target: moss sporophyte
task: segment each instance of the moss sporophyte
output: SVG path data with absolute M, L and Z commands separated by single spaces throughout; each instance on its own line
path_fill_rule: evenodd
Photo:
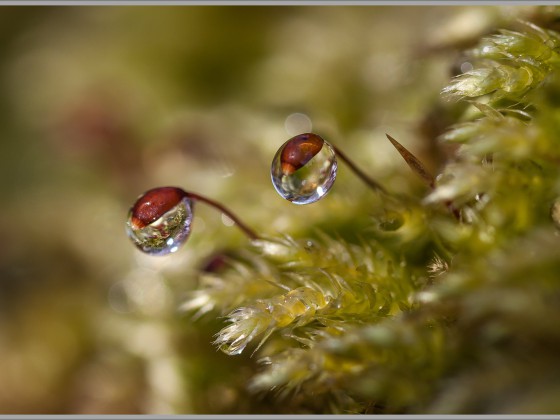
M 195 193 L 187 192 L 177 187 L 159 187 L 150 190 L 141 195 L 130 209 L 126 225 L 128 236 L 141 251 L 153 255 L 165 255 L 176 252 L 179 248 L 190 236 L 195 201 L 202 201 L 217 209 L 226 215 L 252 240 L 258 238 L 257 234 L 229 210 L 219 203 L 215 201 Z

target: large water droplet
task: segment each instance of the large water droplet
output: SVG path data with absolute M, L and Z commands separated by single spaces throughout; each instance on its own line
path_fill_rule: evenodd
M 333 147 L 316 134 L 306 133 L 294 137 L 287 141 L 277 152 L 272 162 L 271 173 L 272 182 L 277 192 L 284 198 L 296 204 L 307 204 L 315 202 L 328 193 L 335 181 L 337 170 L 336 156 Z
M 187 239 L 190 233 L 193 216 L 193 204 L 184 191 L 175 187 L 160 187 L 148 191 L 139 197 L 129 212 L 126 226 L 127 234 L 136 246 L 145 253 L 153 255 L 164 255 L 175 252 Z

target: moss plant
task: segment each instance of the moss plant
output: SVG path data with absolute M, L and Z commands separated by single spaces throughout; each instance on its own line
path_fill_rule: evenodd
M 457 145 L 456 152 L 447 160 L 424 197 L 384 200 L 373 194 L 371 224 L 354 243 L 310 228 L 307 236 L 260 239 L 231 258 L 224 269 L 201 275 L 200 287 L 189 296 L 182 308 L 190 313 L 225 316 L 227 325 L 216 334 L 215 345 L 230 356 L 249 351 L 261 366 L 248 385 L 250 392 L 273 393 L 297 409 L 296 397 L 328 401 L 322 408 L 324 413 L 558 413 L 560 385 L 560 242 L 557 198 L 560 194 L 560 33 L 521 21 L 515 31 L 506 29 L 486 37 L 468 52 L 476 67 L 451 80 L 442 92 L 450 108 L 454 101 L 470 101 L 464 115 L 440 137 L 442 143 Z M 450 212 L 446 203 L 457 209 L 459 217 Z

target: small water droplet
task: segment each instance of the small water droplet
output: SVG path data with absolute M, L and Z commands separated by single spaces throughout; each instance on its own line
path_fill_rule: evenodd
M 379 228 L 384 231 L 395 231 L 399 229 L 403 225 L 404 221 L 403 217 L 399 213 L 393 212 L 388 212 L 383 219 L 379 223 Z
M 174 187 L 160 187 L 148 191 L 139 197 L 129 212 L 126 228 L 128 235 L 134 244 L 142 251 L 151 255 L 164 255 L 175 252 L 187 239 L 190 233 L 193 215 L 193 204 L 184 191 Z
M 305 133 L 294 137 L 287 141 L 277 152 L 272 162 L 271 173 L 272 182 L 277 192 L 284 198 L 296 204 L 307 204 L 315 202 L 328 193 L 335 181 L 337 170 L 337 163 L 334 148 L 315 133 Z
M 316 251 L 316 248 L 314 242 L 310 240 L 308 240 L 305 242 L 304 249 L 309 253 L 311 253 Z

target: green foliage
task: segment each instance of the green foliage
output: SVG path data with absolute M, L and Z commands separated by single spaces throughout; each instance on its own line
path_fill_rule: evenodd
M 412 291 L 418 288 L 421 281 L 378 244 L 353 245 L 324 236 L 321 240 L 306 240 L 298 242 L 290 238 L 255 241 L 255 249 L 246 265 L 237 264 L 219 277 L 205 275 L 204 288 L 194 291 L 194 296 L 184 305 L 184 309 L 206 312 L 217 307 L 224 313 L 232 310 L 239 299 L 245 305 L 235 309 L 226 316 L 231 324 L 219 333 L 216 342 L 227 354 L 240 354 L 250 342 L 258 337 L 261 345 L 272 333 L 279 332 L 285 335 L 294 336 L 304 327 L 315 326 L 304 330 L 304 335 L 317 334 L 322 326 L 336 330 L 350 323 L 374 323 L 388 316 L 410 308 L 409 297 Z M 236 296 L 235 303 L 225 296 Z
M 556 357 L 560 348 L 560 284 L 558 280 L 560 257 L 557 218 L 556 199 L 560 194 L 559 144 L 560 118 L 557 95 L 560 90 L 560 34 L 525 21 L 519 31 L 505 30 L 483 39 L 469 52 L 477 67 L 453 79 L 443 91 L 445 97 L 459 99 L 476 98 L 461 119 L 439 138 L 443 143 L 457 146 L 456 152 L 443 166 L 432 190 L 423 198 L 407 199 L 395 196 L 375 201 L 370 229 L 361 233 L 361 240 L 353 244 L 330 233 L 307 232 L 308 239 L 287 237 L 259 240 L 230 260 L 225 270 L 201 275 L 200 287 L 187 300 L 182 309 L 225 316 L 227 324 L 217 335 L 215 344 L 229 356 L 251 350 L 263 367 L 250 381 L 249 389 L 254 392 L 275 392 L 297 411 L 296 395 L 329 400 L 323 412 L 444 413 L 554 413 L 560 409 L 555 396 L 560 388 L 560 365 Z M 450 204 L 460 213 L 457 219 L 449 208 Z
M 490 100 L 495 101 L 506 98 L 510 100 L 522 100 L 525 94 L 532 89 L 538 88 L 548 74 L 560 64 L 560 57 L 557 51 L 560 41 L 559 35 L 553 31 L 543 29 L 531 23 L 525 23 L 525 29 L 523 33 L 506 30 L 502 30 L 497 34 L 491 37 L 483 39 L 475 49 L 469 53 L 475 58 L 481 60 L 482 66 L 467 72 L 453 80 L 450 85 L 443 89 L 443 95 L 462 97 L 478 97 L 483 95 L 490 94 Z

